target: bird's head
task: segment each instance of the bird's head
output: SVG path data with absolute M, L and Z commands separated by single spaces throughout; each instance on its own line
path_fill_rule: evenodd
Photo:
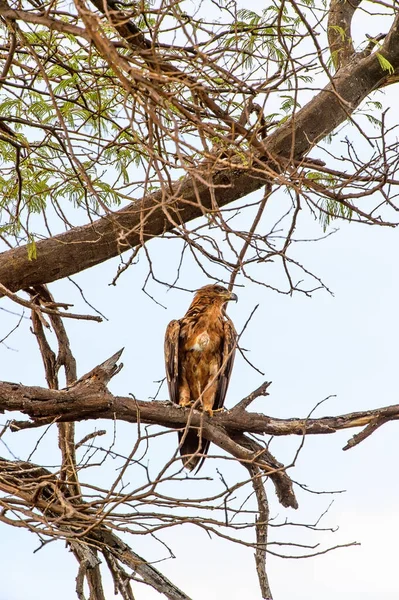
M 196 300 L 205 299 L 212 304 L 216 304 L 222 306 L 229 301 L 233 301 L 237 302 L 238 298 L 236 294 L 230 291 L 221 285 L 218 284 L 214 285 L 207 285 L 197 290 L 195 297 Z

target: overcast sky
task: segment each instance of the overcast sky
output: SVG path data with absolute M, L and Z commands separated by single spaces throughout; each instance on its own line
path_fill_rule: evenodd
M 255 305 L 260 304 L 241 341 L 255 365 L 266 374 L 262 378 L 238 356 L 225 406 L 230 407 L 266 379 L 273 381 L 268 398 L 257 400 L 251 408 L 278 417 L 305 417 L 320 400 L 333 396 L 315 411 L 317 416 L 332 415 L 397 403 L 397 361 L 399 276 L 397 266 L 399 232 L 392 229 L 343 224 L 338 232 L 319 242 L 297 244 L 294 257 L 323 279 L 334 295 L 319 290 L 310 299 L 303 295 L 285 296 L 249 283 L 236 290 L 240 301 L 228 311 L 240 331 Z M 362 544 L 304 560 L 285 560 L 269 557 L 268 569 L 274 600 L 337 600 L 397 600 L 399 591 L 396 568 L 399 531 L 397 459 L 399 423 L 388 423 L 360 445 L 345 453 L 341 449 L 356 430 L 327 436 L 309 436 L 290 476 L 315 490 L 346 490 L 333 496 L 310 494 L 298 489 L 299 510 L 283 509 L 275 499 L 273 486 L 268 486 L 272 516 L 280 520 L 313 523 L 335 501 L 320 525 L 340 528 L 336 533 L 287 532 L 280 535 L 324 548 L 356 541 Z M 157 380 L 163 378 L 163 336 L 168 321 L 182 316 L 191 300 L 191 293 L 153 287 L 157 299 L 167 307 L 160 307 L 141 291 L 147 270 L 144 260 L 126 272 L 115 287 L 109 286 L 119 263 L 113 260 L 73 278 L 84 288 L 87 298 L 110 319 L 102 324 L 68 321 L 67 325 L 80 376 L 124 346 L 124 370 L 109 384 L 113 393 L 147 399 L 155 393 Z M 158 568 L 195 600 L 260 598 L 252 550 L 216 539 L 210 540 L 205 533 L 190 526 L 165 533 L 164 540 L 171 545 L 176 558 L 159 563 Z M 36 536 L 0 524 L 1 600 L 71 600 L 75 592 L 76 561 L 60 541 L 33 553 L 39 545 Z M 0 349 L 0 379 L 31 385 L 45 385 L 42 367 L 27 318 Z M 22 432 L 0 439 L 0 455 L 27 458 L 35 444 L 38 432 Z M 149 245 L 156 264 L 166 275 L 176 263 L 177 251 L 171 242 L 157 241 Z M 59 455 L 54 431 L 48 432 L 32 459 L 40 464 L 56 464 Z M 74 310 L 88 312 L 72 284 L 60 281 L 50 287 L 57 301 L 76 303 Z M 271 449 L 281 462 L 291 462 L 299 443 L 298 438 L 273 440 Z M 166 552 L 139 536 L 133 549 L 150 560 L 164 559 Z M 128 453 L 135 441 L 136 427 L 121 423 L 116 428 L 119 447 Z M 195 289 L 208 282 L 192 263 L 183 271 L 185 287 Z M 306 213 L 301 217 L 300 238 L 323 236 L 323 230 Z M 0 310 L 0 339 L 17 321 L 17 317 Z M 152 600 L 161 596 L 146 588 L 135 586 L 137 600 Z M 217 480 L 216 468 L 226 463 L 209 460 L 201 473 Z M 101 423 L 77 425 L 77 439 L 105 423 Z M 277 276 L 272 266 L 264 265 L 261 276 L 267 281 Z M 163 458 L 163 447 L 154 443 L 151 459 L 156 462 Z M 235 478 L 243 467 L 231 464 L 226 467 L 227 477 Z M 174 432 L 163 441 L 168 453 L 176 441 Z M 106 578 L 107 600 L 113 597 L 113 584 Z M 20 313 L 19 309 L 4 300 L 0 306 Z M 271 530 L 271 540 L 279 540 L 280 532 Z M 394 93 L 388 90 L 385 100 L 388 106 Z M 112 439 L 113 432 L 110 426 L 104 445 Z M 275 203 L 286 201 L 281 197 L 276 197 Z M 110 469 L 100 477 L 109 478 Z M 164 388 L 159 398 L 167 398 Z
M 285 297 L 251 285 L 238 291 L 240 301 L 229 312 L 240 329 L 256 302 L 260 306 L 245 334 L 243 345 L 251 351 L 251 357 L 273 383 L 268 398 L 259 400 L 252 408 L 278 417 L 306 416 L 316 403 L 332 394 L 337 395 L 319 408 L 316 414 L 336 414 L 397 403 L 397 306 L 399 279 L 394 259 L 399 239 L 397 231 L 352 225 L 342 227 L 340 232 L 316 245 L 308 243 L 303 252 L 308 266 L 317 270 L 334 293 L 334 297 L 320 291 L 310 299 L 303 296 Z M 397 423 L 387 424 L 359 446 L 345 453 L 341 449 L 353 431 L 320 437 L 309 437 L 291 476 L 317 490 L 347 490 L 334 497 L 334 504 L 322 524 L 341 528 L 334 536 L 302 535 L 302 544 L 321 542 L 323 547 L 357 540 L 363 545 L 303 561 L 269 559 L 269 573 L 275 599 L 303 598 L 331 600 L 337 596 L 353 600 L 397 598 L 398 586 L 394 564 L 399 524 L 397 505 L 399 488 L 396 475 Z M 163 377 L 162 345 L 165 326 L 169 320 L 182 315 L 192 296 L 184 292 L 164 294 L 168 310 L 158 307 L 140 291 L 142 280 L 133 268 L 115 287 L 108 287 L 116 266 L 114 260 L 75 278 L 85 284 L 89 299 L 111 319 L 102 325 L 67 323 L 81 375 L 124 345 L 124 368 L 111 385 L 112 392 L 126 395 L 129 391 L 144 399 L 155 392 L 153 381 Z M 181 528 L 165 538 L 172 543 L 176 559 L 161 563 L 160 568 L 195 599 L 228 597 L 233 598 L 259 598 L 251 550 L 208 539 L 203 532 Z M 76 563 L 59 542 L 32 554 L 38 543 L 34 536 L 2 525 L 0 553 L 3 574 L 0 600 L 21 600 L 26 597 L 26 579 L 31 583 L 31 598 L 72 598 Z M 14 350 L 0 346 L 1 379 L 43 385 L 42 368 L 26 323 L 7 341 Z M 314 522 L 332 499 L 298 492 L 300 510 L 283 509 L 275 502 L 273 487 L 269 488 L 273 515 L 301 522 Z M 252 371 L 238 357 L 226 404 L 230 407 L 264 379 Z M 24 459 L 32 450 L 35 433 L 25 432 L 8 436 L 6 442 L 17 456 Z M 58 455 L 55 438 L 50 432 L 33 460 L 53 465 Z M 277 439 L 271 448 L 279 460 L 290 462 L 298 445 L 298 439 Z M 59 282 L 51 287 L 56 297 L 64 301 L 77 300 L 71 287 Z M 123 424 L 116 427 L 122 443 L 131 448 L 135 438 L 134 427 Z M 146 589 L 138 589 L 137 599 L 156 598 L 156 594 Z M 204 467 L 203 473 L 217 478 L 215 461 Z M 1 312 L 3 333 L 9 326 L 11 317 Z M 136 551 L 145 555 L 145 540 L 138 538 Z M 78 425 L 77 440 L 86 432 L 86 425 Z M 24 578 L 18 576 L 23 564 Z

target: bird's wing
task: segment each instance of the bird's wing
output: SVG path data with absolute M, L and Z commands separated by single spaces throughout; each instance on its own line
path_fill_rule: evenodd
M 232 371 L 237 343 L 237 335 L 232 321 L 227 316 L 224 325 L 224 339 L 222 353 L 221 371 L 218 380 L 218 385 L 215 397 L 213 409 L 215 410 L 223 407 L 224 402 Z
M 165 335 L 164 349 L 166 374 L 170 398 L 173 403 L 179 404 L 178 377 L 179 373 L 179 347 L 180 321 L 174 320 L 169 323 Z

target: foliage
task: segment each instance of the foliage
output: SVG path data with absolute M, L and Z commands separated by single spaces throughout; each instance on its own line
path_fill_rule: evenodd
M 399 18 L 395 2 L 368 2 L 369 19 L 355 45 L 351 20 L 364 9 L 357 3 L 272 0 L 264 7 L 250 1 L 244 6 L 234 0 L 203 0 L 197 4 L 181 0 L 56 0 L 42 4 L 39 0 L 0 1 L 0 168 L 0 236 L 4 251 L 0 256 L 0 293 L 31 311 L 32 329 L 43 360 L 49 390 L 1 382 L 1 410 L 24 410 L 30 419 L 7 423 L 0 434 L 57 424 L 61 458 L 57 467 L 44 468 L 26 460 L 0 458 L 1 522 L 36 532 L 43 544 L 58 537 L 65 540 L 80 564 L 75 588 L 81 600 L 89 586 L 91 600 L 104 600 L 98 556 L 108 567 L 117 590 L 125 600 L 132 600 L 131 582 L 138 579 L 172 599 L 189 600 L 187 596 L 117 536 L 156 536 L 160 530 L 188 524 L 253 549 L 262 596 L 271 599 L 265 563 L 272 544 L 295 546 L 298 552 L 315 546 L 268 540 L 269 512 L 264 481 L 271 479 L 281 506 L 296 508 L 295 486 L 287 471 L 296 462 L 306 435 L 359 426 L 366 427 L 348 442 L 348 448 L 358 444 L 386 421 L 398 419 L 398 406 L 322 419 L 278 419 L 246 413 L 252 400 L 267 393 L 268 381 L 237 404 L 231 414 L 207 418 L 202 412 L 128 397 L 113 397 L 105 386 L 118 371 L 119 352 L 79 380 L 63 319 L 101 321 L 101 316 L 74 314 L 53 298 L 45 284 L 68 277 L 118 255 L 120 262 L 112 284 L 130 267 L 145 271 L 144 292 L 153 286 L 185 287 L 185 270 L 191 269 L 210 280 L 220 280 L 229 286 L 258 284 L 288 296 L 298 292 L 307 296 L 326 285 L 298 259 L 298 241 L 325 237 L 334 221 L 348 221 L 392 228 L 397 222 L 398 127 L 383 93 L 399 74 Z M 228 455 L 239 473 L 231 485 L 220 472 L 217 488 L 193 499 L 190 494 L 200 480 L 183 476 L 176 446 L 167 460 L 159 451 L 155 468 L 146 462 L 152 448 L 188 424 Z M 97 444 L 98 431 L 76 444 L 73 421 L 99 417 L 137 424 L 137 441 L 127 454 Z M 302 440 L 291 465 L 283 465 L 270 453 L 268 436 L 297 435 Z M 117 462 L 118 476 L 100 485 L 82 480 L 85 472 Z M 383 18 L 390 34 L 368 35 L 371 18 Z M 164 251 L 152 253 L 157 243 L 172 250 L 166 262 Z M 59 391 L 59 370 L 64 368 L 66 389 Z M 318 532 L 317 525 L 296 522 L 292 524 Z M 125 487 L 127 473 L 134 483 Z

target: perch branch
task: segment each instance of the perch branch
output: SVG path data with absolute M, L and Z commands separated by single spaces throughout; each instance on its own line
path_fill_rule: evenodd
M 171 428 L 184 428 L 190 415 L 190 426 L 201 428 L 201 424 L 209 424 L 237 433 L 245 432 L 280 436 L 289 435 L 332 434 L 339 430 L 358 427 L 365 427 L 377 419 L 383 418 L 387 421 L 399 420 L 399 404 L 339 415 L 316 418 L 292 418 L 284 419 L 271 417 L 260 413 L 253 413 L 242 410 L 227 410 L 210 417 L 196 410 L 185 409 L 163 401 L 149 402 L 121 396 L 113 396 L 104 385 L 122 368 L 116 364 L 122 350 L 109 359 L 82 377 L 68 389 L 60 390 L 52 390 L 34 386 L 26 386 L 16 383 L 0 382 L 0 411 L 20 411 L 29 416 L 33 421 L 40 420 L 41 425 L 52 422 L 55 418 L 60 421 L 96 419 L 116 419 L 136 423 L 139 415 L 140 421 L 145 424 L 157 424 Z
M 223 412 L 210 417 L 197 410 L 184 409 L 167 402 L 148 402 L 125 397 L 112 396 L 105 385 L 123 366 L 116 364 L 122 354 L 122 349 L 65 390 L 56 390 L 25 386 L 14 383 L 0 382 L 0 411 L 19 411 L 29 416 L 31 421 L 26 422 L 14 421 L 10 427 L 15 431 L 28 427 L 45 425 L 55 421 L 60 422 L 80 421 L 90 419 L 117 419 L 132 423 L 155 424 L 174 429 L 184 429 L 189 418 L 191 427 L 201 429 L 201 435 L 227 452 L 244 464 L 255 464 L 271 477 L 280 500 L 286 506 L 296 507 L 296 501 L 291 488 L 291 483 L 283 468 L 265 448 L 248 439 L 243 433 L 253 433 L 283 436 L 291 435 L 329 434 L 344 429 L 359 427 L 367 427 L 362 436 L 358 435 L 346 448 L 351 447 L 369 435 L 379 426 L 386 422 L 399 419 L 399 405 L 395 405 L 331 417 L 280 419 L 236 409 Z M 262 386 L 245 400 L 258 393 Z

